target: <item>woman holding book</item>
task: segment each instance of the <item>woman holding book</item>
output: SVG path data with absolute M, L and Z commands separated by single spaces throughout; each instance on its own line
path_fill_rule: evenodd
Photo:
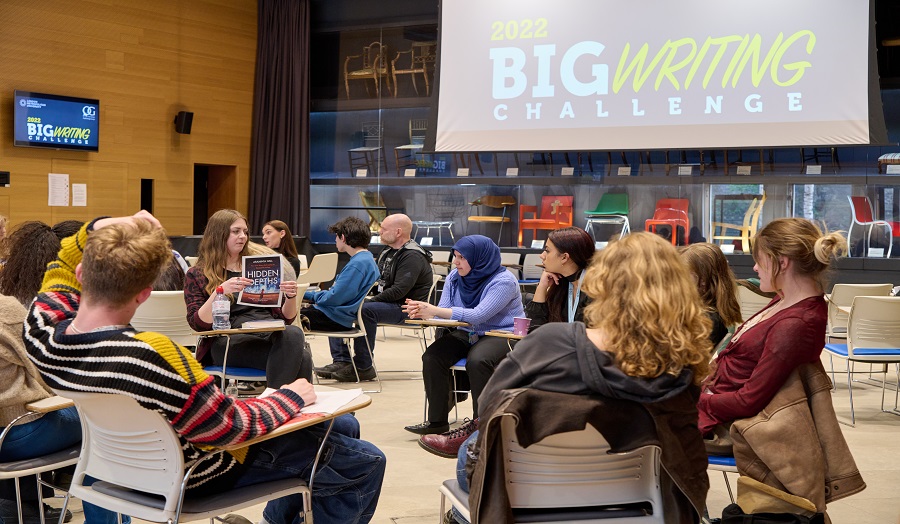
M 312 355 L 306 350 L 303 331 L 298 327 L 291 325 L 298 312 L 297 284 L 290 271 L 284 271 L 280 286 L 283 296 L 280 307 L 263 307 L 236 304 L 237 294 L 253 282 L 242 276 L 242 256 L 271 254 L 270 250 L 249 241 L 247 220 L 238 211 L 218 210 L 208 221 L 199 249 L 197 265 L 188 270 L 185 282 L 185 297 L 188 323 L 195 331 L 206 331 L 212 328 L 212 307 L 217 287 L 221 286 L 232 302 L 230 316 L 232 327 L 239 327 L 248 321 L 281 319 L 286 325 L 285 330 L 265 333 L 240 334 L 231 336 L 227 366 L 265 369 L 269 387 L 278 388 L 299 378 L 312 379 Z M 197 359 L 203 363 L 223 364 L 226 342 L 226 337 L 206 338 L 197 349 Z

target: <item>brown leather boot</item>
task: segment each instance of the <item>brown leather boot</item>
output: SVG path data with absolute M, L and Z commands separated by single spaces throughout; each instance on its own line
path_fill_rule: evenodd
M 420 438 L 418 442 L 420 447 L 433 454 L 446 458 L 456 459 L 459 448 L 478 428 L 478 418 L 473 420 L 465 419 L 464 423 L 456 429 L 440 434 L 426 435 Z

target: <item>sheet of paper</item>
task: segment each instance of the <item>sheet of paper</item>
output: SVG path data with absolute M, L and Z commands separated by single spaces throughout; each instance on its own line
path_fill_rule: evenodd
M 334 388 L 328 388 L 328 390 L 323 390 L 316 388 L 317 399 L 316 402 L 301 409 L 301 413 L 320 413 L 331 414 L 355 399 L 362 394 L 362 389 L 358 388 L 343 390 L 338 390 Z M 277 390 L 272 388 L 266 388 L 257 398 L 264 398 L 270 395 Z
M 449 319 L 436 318 L 433 318 L 429 319 L 423 319 L 430 323 L 439 324 L 446 324 L 451 325 L 455 324 L 460 321 Z
M 317 399 L 315 403 L 301 409 L 301 413 L 323 413 L 330 414 L 338 410 L 358 397 L 362 394 L 362 388 L 356 388 L 345 390 L 338 390 L 330 389 L 327 391 L 316 390 L 317 394 Z
M 73 183 L 75 184 L 71 184 L 72 190 L 72 207 L 78 206 L 82 207 L 87 206 L 87 184 Z
M 48 173 L 48 206 L 69 206 L 69 174 L 60 174 Z

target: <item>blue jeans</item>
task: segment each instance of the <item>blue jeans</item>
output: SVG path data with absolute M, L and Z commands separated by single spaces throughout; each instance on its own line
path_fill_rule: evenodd
M 38 457 L 62 450 L 81 442 L 81 428 L 80 421 L 76 408 L 71 407 L 46 414 L 37 420 L 11 428 L 3 444 L 0 458 L 2 462 Z M 114 524 L 118 521 L 116 513 L 85 502 L 83 508 L 87 524 Z M 23 501 L 36 500 L 35 482 L 27 480 L 34 477 L 24 477 L 21 481 Z M 123 515 L 123 524 L 131 523 L 130 517 Z M 85 484 L 94 483 L 86 480 Z M 14 495 L 8 498 L 14 500 Z
M 367 301 L 363 304 L 362 311 L 363 324 L 367 334 L 366 339 L 374 354 L 377 330 L 377 324 L 381 323 L 394 324 L 402 324 L 409 317 L 402 310 L 400 305 L 396 303 Z M 373 364 L 365 341 L 362 336 L 354 339 L 354 359 L 357 369 L 369 369 Z M 344 339 L 328 338 L 333 361 L 350 363 L 350 351 Z
M 478 438 L 479 431 L 477 429 L 471 436 L 466 439 L 458 451 L 457 462 L 457 480 L 460 487 L 465 493 L 469 493 L 469 487 L 466 472 L 466 466 L 468 459 L 467 451 L 470 443 L 474 441 Z M 468 524 L 468 521 L 453 507 L 452 510 L 455 520 L 459 523 L 464 524 Z
M 386 462 L 384 454 L 372 444 L 359 439 L 359 423 L 352 415 L 344 415 L 336 419 L 315 475 L 312 499 L 313 512 L 317 523 L 368 523 L 373 516 L 381 490 Z M 308 480 L 319 443 L 327 428 L 327 422 L 252 446 L 250 455 L 244 465 L 246 469 L 235 487 L 251 485 L 273 480 L 298 477 Z M 269 524 L 284 524 L 299 523 L 299 513 L 302 508 L 302 496 L 292 495 L 268 502 L 262 516 Z

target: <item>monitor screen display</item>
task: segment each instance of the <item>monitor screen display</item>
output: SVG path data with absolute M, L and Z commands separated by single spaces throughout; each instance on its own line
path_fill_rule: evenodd
M 99 100 L 38 93 L 16 90 L 14 96 L 14 137 L 16 146 L 37 147 L 56 149 L 67 149 L 98 152 L 99 136 Z

